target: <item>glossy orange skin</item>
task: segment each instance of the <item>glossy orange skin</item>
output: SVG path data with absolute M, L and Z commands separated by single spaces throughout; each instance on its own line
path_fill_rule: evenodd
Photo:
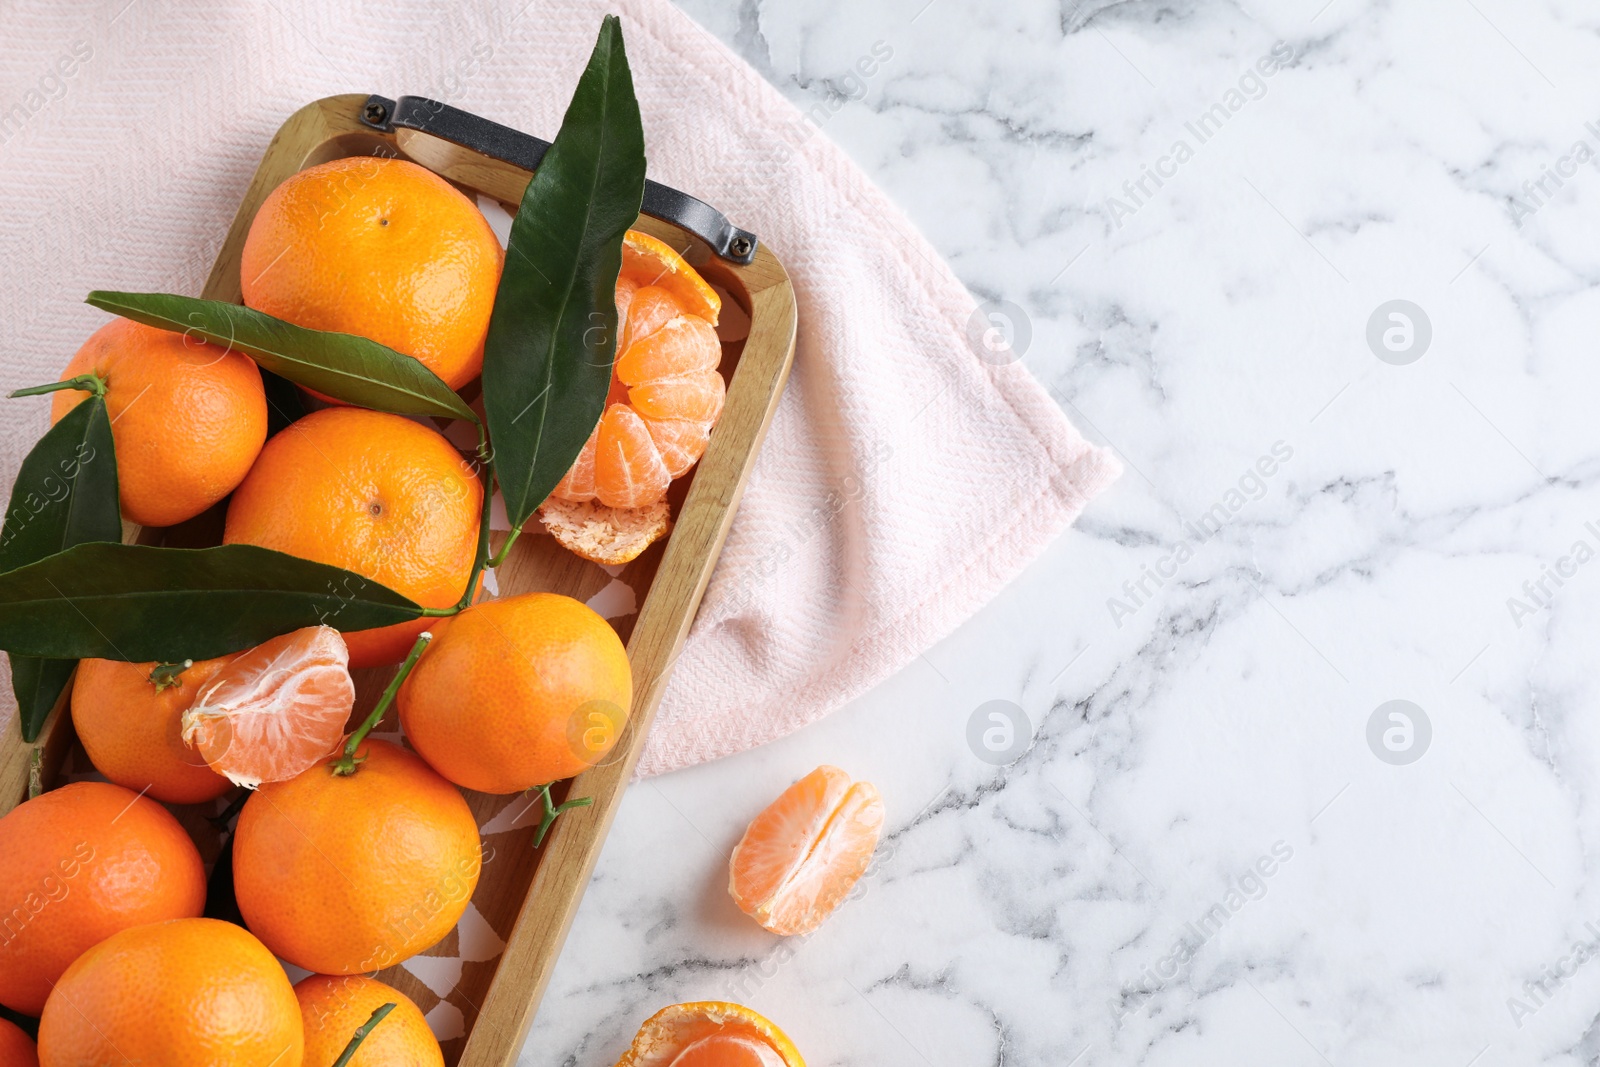
M 294 990 L 300 1006 L 305 1034 L 305 1064 L 309 1067 L 330 1067 L 344 1050 L 356 1029 L 368 1021 L 375 1010 L 390 1002 L 396 1006 L 365 1039 L 348 1067 L 444 1067 L 442 1052 L 422 1012 L 408 997 L 386 984 L 360 975 L 344 976 L 313 975 L 296 984 Z
M 198 691 L 231 656 L 197 662 L 180 674 L 178 683 L 159 690 L 149 677 L 156 663 L 137 664 L 88 658 L 80 662 L 70 696 L 74 728 L 95 768 L 113 782 L 168 804 L 196 804 L 215 799 L 233 787 L 226 778 L 210 769 L 200 755 L 181 740 L 181 718 Z
M 23 803 L 0 820 L 0 1004 L 28 1015 L 38 1015 L 53 985 L 82 952 L 120 930 L 153 922 L 201 915 L 205 903 L 206 877 L 199 853 L 178 821 L 160 805 L 120 786 L 97 782 L 72 783 Z
M 455 926 L 474 892 L 482 864 L 477 825 L 462 794 L 415 755 L 389 742 L 368 740 L 363 747 L 366 759 L 352 776 L 334 776 L 327 760 L 289 781 L 264 785 L 246 803 L 238 822 L 233 855 L 236 898 L 248 926 L 278 956 L 308 970 L 333 976 L 369 972 L 401 961 L 436 944 Z
M 267 437 L 267 407 L 259 369 L 249 357 L 207 343 L 119 318 L 98 329 L 83 345 L 61 374 L 61 380 L 92 373 L 106 382 L 106 400 L 115 448 L 123 518 L 145 526 L 165 527 L 196 516 L 226 496 L 245 477 Z M 70 389 L 52 393 L 52 425 L 89 396 L 85 391 Z
M 451 444 L 436 432 L 400 416 L 340 406 L 308 414 L 272 438 L 229 504 L 223 542 L 253 544 L 347 569 L 393 589 L 425 607 L 442 608 L 456 604 L 467 586 L 476 552 L 482 494 L 481 483 Z M 345 634 L 352 669 L 400 662 L 428 620 Z M 324 621 L 338 628 L 337 615 Z
M 417 358 L 453 388 L 459 388 L 481 373 L 483 345 L 505 254 L 476 204 L 440 177 L 409 161 L 363 156 L 335 160 L 306 169 L 288 178 L 266 198 L 252 223 L 241 258 L 241 283 L 245 305 L 304 327 L 363 336 Z
M 84 953 L 68 970 L 44 1008 L 39 1044 L 42 1067 L 81 1067 L 88 1064 L 158 1064 L 162 1067 L 210 1067 L 216 1063 L 251 1067 L 300 1067 L 303 1063 L 302 1024 L 292 987 L 281 966 L 255 937 L 237 925 L 196 917 L 124 930 Z
M 10 1022 L 0 1019 L 0 1067 L 38 1067 L 39 1063 L 35 1043 L 24 1031 Z
M 615 631 L 602 617 L 577 600 L 556 594 L 535 593 L 478 603 L 452 618 L 425 651 L 397 695 L 402 726 L 417 751 L 445 777 L 466 788 L 503 795 L 571 777 L 602 759 L 615 743 L 631 707 L 632 679 L 626 652 Z M 586 744 L 584 734 L 598 728 Z

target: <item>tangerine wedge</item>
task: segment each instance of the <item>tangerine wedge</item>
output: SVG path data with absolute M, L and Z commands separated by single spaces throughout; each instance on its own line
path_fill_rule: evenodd
M 215 673 L 199 691 L 182 719 L 182 739 L 202 756 L 209 767 L 235 784 L 251 788 L 295 777 L 334 751 L 343 737 L 356 696 L 348 669 L 349 653 L 340 632 L 328 626 L 312 626 L 284 634 L 235 657 Z
M 791 1040 L 776 1025 L 750 1008 L 730 1002 L 694 1002 L 668 1006 L 643 1023 L 632 1045 L 615 1067 L 805 1067 L 805 1062 Z
M 656 238 L 631 230 L 624 239 L 623 262 L 616 289 L 620 337 L 606 409 L 572 468 L 552 493 L 555 498 L 571 502 L 592 502 L 614 509 L 641 509 L 663 501 L 671 481 L 687 472 L 702 456 L 725 401 L 726 385 L 718 370 L 723 352 L 714 328 L 720 314 L 721 297 L 679 254 Z
M 783 935 L 807 934 L 817 929 L 845 898 L 866 871 L 878 843 L 884 819 L 884 806 L 876 788 L 869 782 L 852 783 L 846 772 L 826 764 L 797 781 L 752 821 L 730 859 L 730 893 L 738 907 L 768 930 Z

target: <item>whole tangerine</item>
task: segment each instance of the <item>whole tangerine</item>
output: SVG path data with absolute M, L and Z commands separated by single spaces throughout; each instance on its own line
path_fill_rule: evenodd
M 306 328 L 363 336 L 418 359 L 454 389 L 462 387 L 481 372 L 484 341 L 505 255 L 486 219 L 471 200 L 433 172 L 406 160 L 361 156 L 330 161 L 303 170 L 284 181 L 268 196 L 254 217 L 241 256 L 241 285 L 245 305 Z
M 304 1061 L 302 1024 L 293 989 L 282 967 L 256 938 L 239 926 L 213 919 L 191 918 L 150 924 L 122 931 L 91 947 L 68 968 L 45 1005 L 40 1025 L 39 1051 L 42 1067 L 78 1067 L 89 1064 L 159 1064 L 163 1067 L 208 1067 L 217 1063 L 249 1067 L 300 1067 Z
M 21 1028 L 6 1020 L 0 1018 L 0 1064 L 4 1067 L 38 1067 L 37 1049 L 34 1041 Z
M 338 406 L 308 414 L 273 437 L 229 503 L 223 542 L 252 544 L 349 570 L 401 593 L 426 608 L 444 608 L 457 604 L 466 588 L 476 555 L 482 498 L 482 485 L 452 445 L 440 434 L 401 416 Z M 399 663 L 429 620 L 345 633 L 351 669 Z M 337 614 L 324 621 L 339 628 Z
M 359 1027 L 365 1024 L 376 1010 L 389 1003 L 395 1007 L 365 1039 L 347 1067 L 444 1067 L 442 1051 L 421 1010 L 411 999 L 385 983 L 359 975 L 341 976 L 313 975 L 296 984 L 294 990 L 300 1006 L 306 1039 L 305 1063 L 318 1067 L 335 1062 Z
M 289 781 L 264 784 L 242 808 L 234 840 L 234 883 L 237 902 L 249 928 L 278 956 L 307 970 L 336 976 L 369 972 L 400 962 L 438 942 L 457 924 L 475 889 L 482 864 L 478 827 L 461 792 L 413 754 L 389 742 L 368 740 L 358 754 L 361 760 L 353 775 L 335 775 L 330 758 Z
M 199 690 L 230 657 L 199 661 L 189 666 L 88 659 L 80 661 L 71 692 L 71 706 L 74 728 L 94 767 L 112 781 L 168 804 L 195 804 L 213 800 L 232 788 L 228 779 L 210 769 L 201 755 L 181 740 L 181 718 Z
M 571 777 L 599 761 L 612 749 L 626 721 L 632 698 L 632 677 L 626 650 L 613 628 L 599 614 L 573 598 L 551 593 L 532 593 L 478 603 L 450 619 L 423 653 L 397 695 L 402 726 L 417 751 L 446 778 L 468 789 L 500 794 L 521 791 Z
M 267 407 L 260 371 L 249 357 L 202 341 L 119 318 L 98 329 L 80 348 L 61 375 L 62 381 L 90 373 L 103 380 L 115 452 L 122 515 L 129 521 L 152 527 L 170 526 L 198 515 L 225 497 L 244 479 L 267 437 Z M 56 423 L 90 394 L 76 388 L 52 393 L 51 421 Z
M 68 784 L 24 803 L 0 819 L 0 959 L 0 1004 L 28 1015 L 37 1015 L 62 974 L 81 953 L 119 931 L 158 921 L 199 916 L 205 905 L 206 875 L 198 851 L 176 819 L 159 804 L 120 786 L 97 781 Z

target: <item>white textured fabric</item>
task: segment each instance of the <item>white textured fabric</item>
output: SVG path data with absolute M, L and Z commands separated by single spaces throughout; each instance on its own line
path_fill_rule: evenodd
M 558 3 L 350 2 L 112 0 L 93 5 L 11 0 L 0 23 L 0 390 L 51 380 L 104 316 L 78 302 L 90 288 L 197 292 L 259 157 L 278 125 L 303 103 L 338 92 L 429 95 L 528 132 L 553 135 L 604 12 L 620 13 L 643 112 L 651 177 L 697 195 L 761 237 L 785 263 L 797 287 L 802 322 L 795 369 L 686 649 L 679 659 L 640 770 L 649 775 L 739 751 L 789 733 L 878 682 L 953 629 L 1018 573 L 1118 472 L 1113 458 L 1084 441 L 1021 365 L 994 366 L 977 358 L 966 332 L 976 303 L 897 209 L 779 93 L 666 0 Z M 16 400 L 0 415 L 0 472 L 7 482 L 46 424 L 47 400 Z

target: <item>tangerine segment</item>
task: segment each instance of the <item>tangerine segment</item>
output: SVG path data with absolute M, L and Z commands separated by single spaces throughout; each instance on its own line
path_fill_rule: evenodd
M 624 263 L 616 288 L 620 340 L 604 414 L 577 459 L 551 495 L 576 504 L 597 501 L 606 508 L 628 510 L 650 507 L 663 500 L 672 480 L 688 471 L 702 455 L 724 404 L 726 386 L 718 370 L 723 353 L 713 326 L 720 312 L 720 298 L 680 256 L 655 238 L 630 230 L 624 242 Z
M 240 926 L 212 919 L 194 918 L 149 924 L 119 932 L 86 951 L 67 970 L 46 1002 L 40 1024 L 39 1050 L 42 1067 L 145 1064 L 163 1067 L 209 1067 L 216 1064 L 298 1067 L 304 1062 L 302 1025 L 293 989 L 282 967 L 262 943 Z
M 399 416 L 348 407 L 314 411 L 273 437 L 229 505 L 223 542 L 253 544 L 347 569 L 407 596 L 424 607 L 441 608 L 456 605 L 466 588 L 476 553 L 482 486 L 460 455 L 440 433 Z M 352 669 L 400 662 L 429 621 L 425 619 L 345 634 Z M 333 590 L 345 597 L 355 590 Z M 337 627 L 337 613 L 328 620 Z
M 683 257 L 664 242 L 641 231 L 630 230 L 625 234 L 620 275 L 641 288 L 651 286 L 667 290 L 684 312 L 698 316 L 715 326 L 720 315 L 721 299 L 715 291 Z
M 389 1003 L 396 1006 L 366 1038 L 347 1067 L 444 1067 L 442 1051 L 419 1007 L 401 992 L 382 982 L 361 976 L 311 975 L 294 986 L 304 1026 L 306 1067 L 326 1067 L 336 1062 L 357 1029 L 369 1020 L 374 1011 Z
M 403 160 L 360 156 L 330 161 L 291 175 L 266 198 L 254 218 L 241 256 L 241 287 L 245 305 L 303 327 L 363 336 L 418 359 L 452 388 L 459 389 L 481 372 L 483 346 L 503 263 L 503 251 L 478 207 L 448 182 L 419 165 Z
M 87 659 L 80 661 L 71 692 L 71 710 L 75 731 L 94 767 L 111 781 L 165 803 L 194 804 L 216 799 L 232 787 L 228 780 L 211 769 L 182 739 L 182 717 L 198 691 L 230 657 L 199 661 L 188 666 Z
M 607 507 L 636 508 L 660 501 L 671 482 L 671 475 L 651 436 L 646 421 L 625 404 L 614 404 L 605 413 L 598 428 L 594 461 L 595 496 Z
M 875 786 L 866 782 L 852 783 L 846 773 L 835 767 L 821 766 L 792 785 L 752 821 L 730 860 L 730 893 L 738 906 L 766 929 L 784 935 L 812 933 L 839 906 L 868 867 L 879 840 L 884 819 L 884 807 Z
M 692 1002 L 666 1007 L 647 1020 L 616 1067 L 806 1067 L 803 1059 L 788 1036 L 772 1022 L 750 1008 L 727 1002 Z
M 121 509 L 124 519 L 147 526 L 166 527 L 196 516 L 222 499 L 245 478 L 267 437 L 267 405 L 259 368 L 241 353 L 120 318 L 105 324 L 85 342 L 63 371 L 62 380 L 93 373 L 106 383 L 106 403 L 114 443 Z M 70 388 L 53 393 L 51 419 L 53 425 L 90 394 Z
M 333 752 L 340 742 L 354 704 L 355 688 L 348 670 L 348 650 L 339 632 L 328 626 L 311 626 L 277 637 L 232 659 L 201 688 L 182 718 L 184 741 L 199 752 L 209 767 L 235 784 L 250 788 L 294 777 Z

